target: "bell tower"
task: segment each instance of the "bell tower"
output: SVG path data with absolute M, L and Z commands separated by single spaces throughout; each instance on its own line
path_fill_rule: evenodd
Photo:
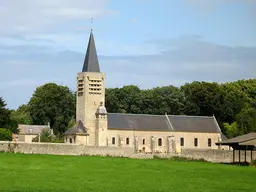
M 100 69 L 94 39 L 93 32 L 91 31 L 87 48 L 87 51 L 85 56 L 84 63 L 82 71 L 77 74 L 77 93 L 76 116 L 76 121 L 81 120 L 85 127 L 87 128 L 89 136 L 88 140 L 88 144 L 93 146 L 98 145 L 98 141 L 97 137 L 98 137 L 97 119 L 96 114 L 98 109 L 105 101 L 105 74 L 99 71 Z

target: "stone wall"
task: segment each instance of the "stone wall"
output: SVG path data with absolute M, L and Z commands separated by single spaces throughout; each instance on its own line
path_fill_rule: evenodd
M 135 154 L 133 149 L 132 148 L 118 147 L 100 147 L 88 146 L 73 144 L 66 144 L 44 143 L 30 143 L 0 142 L 0 152 L 12 152 L 16 153 L 33 154 L 43 154 L 64 155 L 75 155 L 80 156 L 78 155 L 100 156 L 112 156 L 121 157 L 142 158 L 153 158 L 153 155 L 147 154 Z
M 233 150 L 225 150 L 207 149 L 184 149 L 183 148 L 181 156 L 190 158 L 199 159 L 205 159 L 206 161 L 222 163 L 229 163 L 233 162 Z M 240 162 L 244 162 L 245 160 L 245 153 L 244 151 L 240 151 Z M 246 160 L 247 162 L 251 162 L 251 151 L 247 151 L 246 154 Z M 235 151 L 235 162 L 239 162 L 239 151 Z M 255 159 L 256 159 L 256 151 L 253 151 L 252 154 L 252 158 Z
M 188 158 L 199 159 L 203 159 L 210 162 L 223 163 L 229 163 L 233 162 L 233 150 L 202 149 L 183 149 L 181 154 L 155 154 L 135 153 L 133 148 L 125 147 L 113 147 L 109 146 L 107 147 L 99 146 L 101 147 L 88 146 L 73 144 L 65 144 L 43 143 L 29 143 L 1 142 L 0 140 L 0 152 L 9 152 L 29 154 L 42 154 L 65 155 L 73 155 L 80 156 L 78 155 L 99 156 L 107 156 L 124 157 L 146 159 L 151 159 L 155 156 L 162 158 L 170 158 L 176 156 Z M 246 158 L 247 162 L 251 162 L 251 151 L 247 151 Z M 242 163 L 245 159 L 245 155 L 244 151 L 240 151 L 240 160 Z M 239 151 L 235 151 L 235 161 L 238 162 L 239 160 Z M 253 159 L 256 159 L 256 151 L 253 151 L 252 156 L 253 154 Z

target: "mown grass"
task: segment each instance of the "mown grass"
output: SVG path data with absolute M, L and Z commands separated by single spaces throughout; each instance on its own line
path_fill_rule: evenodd
M 0 192 L 51 192 L 55 191 L 66 192 L 86 192 L 90 191 L 99 192 L 103 191 L 106 192 L 154 192 L 162 191 L 171 192 L 244 192 L 246 191 L 251 192 L 256 191 L 256 169 L 252 167 L 237 166 L 199 162 L 164 160 L 155 159 L 151 160 L 143 160 L 123 158 L 75 156 L 28 155 L 5 153 L 0 153 Z

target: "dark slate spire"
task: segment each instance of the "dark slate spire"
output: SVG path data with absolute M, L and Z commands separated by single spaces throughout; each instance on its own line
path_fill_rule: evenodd
M 91 30 L 89 41 L 85 58 L 82 72 L 100 72 L 100 68 L 99 65 L 98 60 L 94 38 L 92 31 Z

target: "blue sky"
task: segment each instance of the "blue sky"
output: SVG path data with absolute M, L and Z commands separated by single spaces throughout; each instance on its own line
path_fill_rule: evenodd
M 75 91 L 76 74 L 81 71 L 89 36 L 90 29 L 93 25 L 96 47 L 98 52 L 101 69 L 107 76 L 107 87 L 120 87 L 124 85 L 134 84 L 142 88 L 150 88 L 158 86 L 171 85 L 179 86 L 187 82 L 198 81 L 206 81 L 225 82 L 256 77 L 256 1 L 252 0 L 156 0 L 131 0 L 127 1 L 113 0 L 46 0 L 42 1 L 28 0 L 10 0 L 0 2 L 0 68 L 0 95 L 5 99 L 10 109 L 15 109 L 20 105 L 28 102 L 36 87 L 48 82 L 55 82 L 69 87 Z M 90 17 L 94 17 L 94 23 L 90 24 Z

